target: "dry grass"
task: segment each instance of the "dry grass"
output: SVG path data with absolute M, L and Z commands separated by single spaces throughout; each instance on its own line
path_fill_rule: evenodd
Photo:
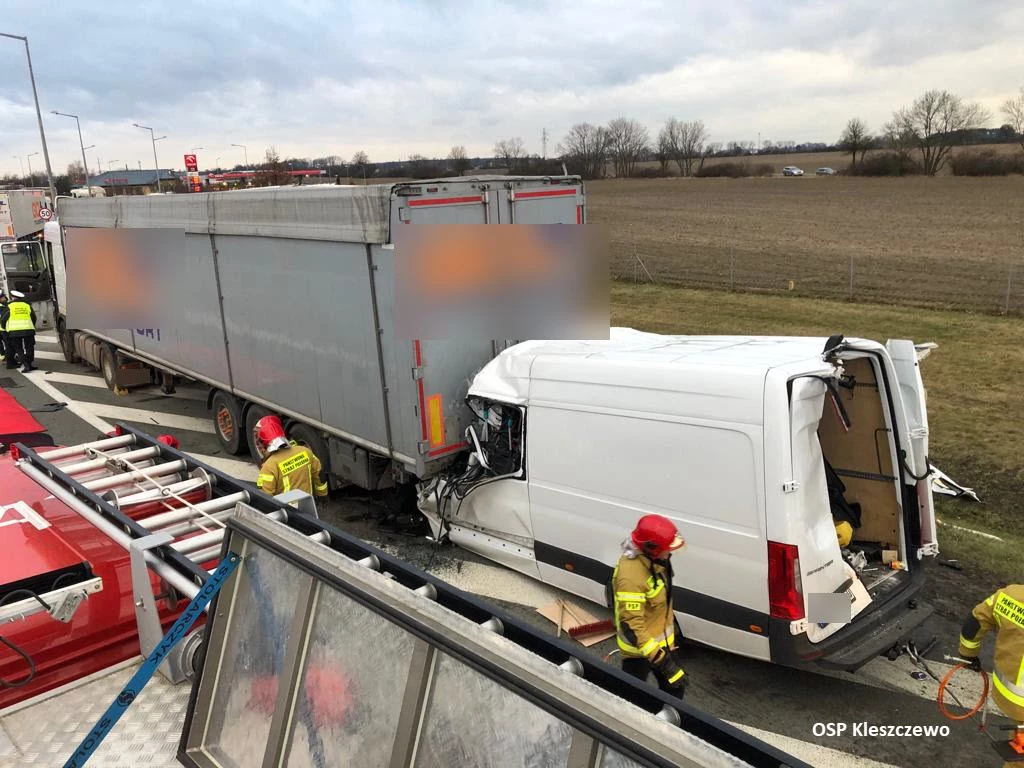
M 859 300 L 999 311 L 1011 310 L 1024 311 L 1024 177 L 976 178 L 867 178 L 810 176 L 798 178 L 605 180 L 588 183 L 588 220 L 607 225 L 611 241 L 613 273 L 620 277 L 668 282 L 689 286 L 772 292 L 791 291 L 797 295 L 848 298 L 852 295 Z
M 1024 369 L 1024 321 L 1014 318 L 800 298 L 689 290 L 669 287 L 616 282 L 612 284 L 612 323 L 654 332 L 684 334 L 846 335 L 870 338 L 882 342 L 890 338 L 910 338 L 917 342 L 934 341 L 940 346 L 921 365 L 928 396 L 931 459 L 957 481 L 975 488 L 985 503 L 981 505 L 941 499 L 939 510 L 942 520 L 1003 535 L 1012 541 L 1024 540 L 1024 454 L 1020 453 L 1024 440 L 1024 394 L 1018 376 Z M 960 534 L 949 539 L 954 548 L 948 554 L 968 561 L 997 577 L 1019 578 L 1019 560 L 1005 561 L 999 551 Z

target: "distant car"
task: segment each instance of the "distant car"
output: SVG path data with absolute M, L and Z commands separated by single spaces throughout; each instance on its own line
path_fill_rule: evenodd
M 823 176 L 828 176 L 835 175 L 835 170 L 831 168 L 827 167 L 823 167 L 816 170 L 816 175 Z
M 803 176 L 804 172 L 799 168 L 795 166 L 787 166 L 782 169 L 783 176 Z

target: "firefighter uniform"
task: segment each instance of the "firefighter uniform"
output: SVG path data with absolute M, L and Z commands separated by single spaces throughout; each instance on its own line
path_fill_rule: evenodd
M 623 669 L 636 677 L 645 678 L 652 668 L 662 690 L 677 691 L 685 673 L 674 661 L 664 670 L 658 660 L 671 655 L 677 650 L 676 625 L 672 601 L 672 576 L 671 567 L 666 560 L 655 560 L 641 553 L 627 552 L 620 557 L 612 577 L 614 611 L 617 644 L 623 657 Z
M 261 467 L 258 479 L 259 488 L 269 494 L 276 495 L 292 490 L 300 490 L 314 496 L 327 496 L 329 486 L 321 478 L 322 463 L 313 452 L 290 441 L 287 446 L 271 453 Z
M 985 634 L 992 630 L 996 632 L 995 643 L 994 666 L 992 675 L 993 697 L 1002 711 L 1019 725 L 1024 724 L 1024 584 L 1012 584 L 997 591 L 975 607 L 962 627 L 959 646 L 960 657 L 973 658 L 978 656 L 982 640 Z
M 8 364 L 10 360 L 12 350 L 19 359 L 25 372 L 34 370 L 35 322 L 35 312 L 27 302 L 17 299 L 8 303 L 4 312 L 5 322 L 6 345 L 8 349 Z

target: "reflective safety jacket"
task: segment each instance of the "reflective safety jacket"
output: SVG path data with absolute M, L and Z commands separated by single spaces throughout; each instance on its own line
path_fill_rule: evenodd
M 624 656 L 651 658 L 659 648 L 673 649 L 677 646 L 674 631 L 675 623 L 671 592 L 672 588 L 670 567 L 660 561 L 654 561 L 642 554 L 632 555 L 631 551 L 621 556 L 614 570 L 612 581 L 615 626 L 618 646 Z
M 258 478 L 258 485 L 264 492 L 274 495 L 293 490 L 301 490 L 311 495 L 326 496 L 328 492 L 327 482 L 321 480 L 322 465 L 319 459 L 308 449 L 291 442 L 288 446 L 272 453 L 263 463 Z
M 34 318 L 34 312 L 31 307 L 27 302 L 19 301 L 15 301 L 8 304 L 5 312 L 6 322 L 4 330 L 9 333 L 31 331 L 35 331 Z
M 1024 723 L 1024 584 L 1013 584 L 997 591 L 973 609 L 971 616 L 964 624 L 961 632 L 959 654 L 963 657 L 972 658 L 977 657 L 983 636 L 992 629 L 996 630 L 994 664 L 992 679 L 994 690 L 993 696 L 1005 714 L 1019 723 Z

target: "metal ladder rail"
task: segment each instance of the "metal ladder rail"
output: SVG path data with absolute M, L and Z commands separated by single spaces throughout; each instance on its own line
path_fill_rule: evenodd
M 160 531 L 168 532 L 175 539 L 148 552 L 147 563 L 178 591 L 190 596 L 208 578 L 209 570 L 201 566 L 214 560 L 219 553 L 224 522 L 237 502 L 242 501 L 264 513 L 282 519 L 293 509 L 283 502 L 125 424 L 116 423 L 116 436 L 64 448 L 38 451 L 20 444 L 15 445 L 20 469 L 57 496 L 95 515 L 94 521 L 127 548 L 131 540 L 138 540 Z M 198 473 L 210 487 L 210 499 L 186 506 L 162 494 L 167 488 L 154 487 L 141 491 L 151 495 L 153 501 L 166 502 L 164 510 L 152 515 L 134 518 L 122 507 L 140 494 L 117 495 L 116 489 L 144 478 L 185 478 L 169 484 L 171 491 L 195 485 Z M 118 461 L 153 461 L 151 466 L 132 469 L 107 466 Z M 207 515 L 220 531 L 203 528 L 202 514 Z

